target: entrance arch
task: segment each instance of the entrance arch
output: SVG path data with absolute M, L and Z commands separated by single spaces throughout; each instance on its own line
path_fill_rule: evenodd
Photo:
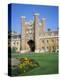
M 30 51 L 33 52 L 35 51 L 35 41 L 34 40 L 30 40 L 27 42 L 30 48 Z

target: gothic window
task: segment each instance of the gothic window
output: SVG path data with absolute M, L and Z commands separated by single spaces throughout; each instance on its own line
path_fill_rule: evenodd
M 48 47 L 47 48 L 48 50 Z
M 20 42 L 17 42 L 17 46 L 19 43 Z
M 54 42 L 53 38 L 52 41 L 53 42 Z
M 44 43 L 44 40 L 41 41 Z
M 45 50 L 45 47 L 42 47 L 43 50 Z
M 15 41 L 13 44 L 15 45 Z
M 54 50 L 54 45 L 53 48 Z
M 49 42 L 47 39 L 47 44 Z

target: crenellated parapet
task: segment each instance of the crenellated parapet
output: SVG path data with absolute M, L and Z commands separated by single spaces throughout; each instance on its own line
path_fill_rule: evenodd
M 47 32 L 45 31 L 46 23 L 46 18 L 44 18 L 40 19 L 40 17 L 39 13 L 34 13 L 33 16 L 34 16 L 34 20 L 32 20 L 28 21 L 30 22 L 26 21 L 26 17 L 25 16 L 21 16 L 21 25 L 22 29 L 21 34 L 21 51 L 20 49 L 21 53 L 23 53 L 28 52 L 32 50 L 34 50 L 37 54 L 38 53 L 41 51 L 45 51 L 50 49 L 51 46 L 51 52 L 53 50 L 53 46 L 54 48 L 54 43 L 52 43 L 53 41 L 57 42 L 57 38 L 55 34 L 54 33 L 56 32 L 49 32 L 51 31 Z M 49 46 L 48 42 L 51 43 L 53 44 L 53 45 L 50 44 Z M 51 38 L 51 36 L 52 36 L 52 37 Z M 45 40 L 45 41 L 44 42 L 44 40 Z M 31 42 L 32 42 L 32 43 L 31 44 Z M 28 43 L 29 43 L 29 44 L 28 45 Z M 56 43 L 56 45 L 57 45 L 57 44 Z M 34 48 L 35 49 L 33 49 L 33 48 Z

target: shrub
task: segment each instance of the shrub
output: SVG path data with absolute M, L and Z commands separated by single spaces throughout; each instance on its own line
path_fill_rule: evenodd
M 11 52 L 14 53 L 16 53 L 16 48 L 14 46 L 12 49 L 11 47 Z
M 30 70 L 39 66 L 39 65 L 35 60 L 28 58 L 22 58 L 18 59 L 20 61 L 20 64 L 17 65 L 17 67 L 20 71 L 20 73 L 23 73 Z

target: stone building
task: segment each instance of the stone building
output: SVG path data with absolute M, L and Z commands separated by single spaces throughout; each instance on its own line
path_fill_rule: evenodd
M 26 19 L 26 17 L 25 16 L 21 16 L 21 26 L 22 28 L 21 35 L 17 33 L 12 33 L 8 35 L 10 36 L 11 34 L 11 41 L 9 41 L 9 45 L 11 48 L 15 47 L 16 48 L 16 52 L 24 53 L 27 52 L 34 52 L 38 53 L 41 52 L 54 51 L 58 51 L 58 31 L 54 31 L 48 30 L 50 31 L 45 31 L 45 27 L 47 27 L 45 25 L 46 21 L 45 23 L 45 18 L 42 18 L 42 20 L 39 20 L 39 15 L 40 14 L 36 13 L 34 15 L 34 21 L 27 22 Z
M 12 32 L 8 34 L 8 47 L 12 48 L 11 49 L 15 48 L 16 50 L 16 52 L 20 52 L 20 46 L 21 42 L 20 44 L 21 40 L 20 42 L 21 38 L 21 35 L 15 32 Z

